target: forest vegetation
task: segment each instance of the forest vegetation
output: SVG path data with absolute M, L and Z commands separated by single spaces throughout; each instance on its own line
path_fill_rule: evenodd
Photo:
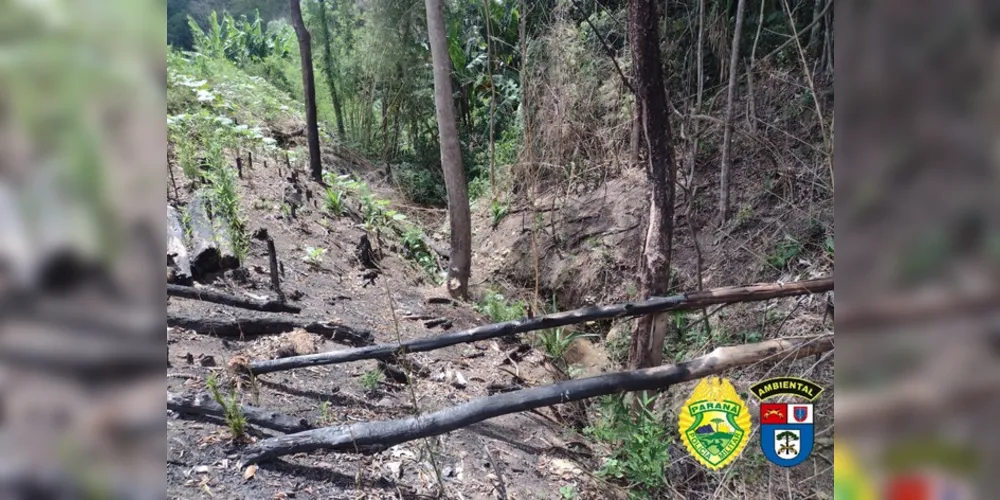
M 318 426 L 393 419 L 439 410 L 481 396 L 611 372 L 687 361 L 726 346 L 832 333 L 831 295 L 805 295 L 648 314 L 637 318 L 605 318 L 394 358 L 362 358 L 363 362 L 241 379 L 230 373 L 232 365 L 321 352 L 324 342 L 397 343 L 429 335 L 429 330 L 458 330 L 596 305 L 621 303 L 727 286 L 809 280 L 833 275 L 833 0 L 167 0 L 168 195 L 180 242 L 226 255 L 209 273 L 195 250 L 188 280 L 246 297 L 276 296 L 281 306 L 262 302 L 227 341 L 186 334 L 214 317 L 216 328 L 233 318 L 204 303 L 172 301 L 167 313 L 190 318 L 174 324 L 171 363 L 189 367 L 225 410 L 230 448 L 206 451 L 194 443 L 218 434 L 202 428 L 172 427 L 180 447 L 219 460 L 262 438 L 247 431 L 257 414 L 237 411 L 240 404 L 267 407 Z M 709 472 L 689 456 L 678 438 L 677 413 L 696 381 L 685 380 L 664 391 L 599 397 L 500 418 L 363 457 L 336 452 L 220 475 L 209 487 L 235 498 L 271 498 L 301 487 L 299 495 L 335 497 L 377 490 L 387 497 L 433 494 L 479 498 L 832 498 L 833 390 L 816 403 L 817 447 L 807 465 L 787 475 L 764 460 L 755 436 L 738 461 L 720 472 Z M 763 378 L 790 374 L 833 385 L 833 352 L 744 367 L 725 373 L 754 412 L 749 386 Z M 263 311 L 285 311 L 289 303 L 309 318 L 271 331 Z M 173 495 L 185 496 L 197 491 L 179 468 L 167 473 Z M 234 360 L 214 364 L 183 362 L 193 354 Z M 281 339 L 240 337 L 251 326 Z M 490 478 L 469 482 L 484 466 Z

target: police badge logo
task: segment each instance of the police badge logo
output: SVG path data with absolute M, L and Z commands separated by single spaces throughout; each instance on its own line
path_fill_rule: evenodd
M 807 403 L 762 403 L 760 409 L 760 430 L 762 451 L 766 458 L 777 465 L 785 467 L 791 467 L 801 464 L 812 453 L 814 442 L 814 433 L 813 402 Z M 782 377 L 763 381 L 751 387 L 751 391 L 762 400 L 781 395 L 795 395 L 813 401 L 818 398 L 823 389 L 807 380 L 790 377 Z
M 730 382 L 725 379 L 711 377 L 701 380 L 685 404 L 679 418 L 679 423 L 681 438 L 690 454 L 700 463 L 712 470 L 718 470 L 732 462 L 737 458 L 748 442 L 751 423 L 749 414 L 743 402 Z

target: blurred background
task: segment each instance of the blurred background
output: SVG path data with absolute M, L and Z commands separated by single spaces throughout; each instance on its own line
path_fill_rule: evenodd
M 143 0 L 6 0 L 0 4 L 0 285 L 0 498 L 93 497 L 163 498 L 165 444 L 163 307 L 162 210 L 165 200 L 165 4 Z M 983 498 L 994 497 L 1000 466 L 1000 340 L 1000 195 L 997 139 L 1000 3 L 974 0 L 840 0 L 836 6 L 839 121 L 835 117 L 836 213 L 840 229 L 836 430 L 836 498 Z
M 0 498 L 164 498 L 165 406 L 163 394 L 165 361 L 162 250 L 165 244 L 162 215 L 165 198 L 165 5 L 160 1 L 137 0 L 46 1 L 8 0 L 0 2 L 0 353 Z
M 837 59 L 839 70 L 836 131 L 836 212 L 841 238 L 838 258 L 836 394 L 836 497 L 840 498 L 994 498 L 999 485 L 1000 435 L 995 428 L 1000 419 L 1000 226 L 997 116 L 1000 7 L 995 1 L 850 1 L 836 3 Z

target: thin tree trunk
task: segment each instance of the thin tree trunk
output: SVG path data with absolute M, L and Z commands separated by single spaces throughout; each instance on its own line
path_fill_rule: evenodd
M 738 73 L 737 72 L 739 57 L 740 40 L 743 24 L 743 16 L 745 5 L 745 0 L 738 1 L 729 68 L 729 74 L 728 93 L 725 116 L 719 198 L 719 222 L 726 222 L 730 204 L 729 195 L 732 131 L 732 114 Z
M 324 70 L 334 109 L 338 132 L 338 136 L 342 142 L 345 138 L 345 131 L 340 102 L 335 85 L 335 81 L 332 52 L 330 39 L 331 35 L 327 18 L 326 3 L 321 1 L 318 6 L 320 23 L 322 32 L 322 39 L 324 46 Z M 331 1 L 331 7 L 335 7 Z
M 747 69 L 748 105 L 748 114 L 747 121 L 751 131 L 756 133 L 757 129 L 756 110 L 756 106 L 753 85 L 753 73 L 756 63 L 756 52 L 764 20 L 765 7 L 768 0 L 761 0 L 761 4 L 755 37 L 750 56 L 750 60 Z
M 435 104 L 440 138 L 439 139 L 442 164 L 448 197 L 451 245 L 451 254 L 449 263 L 447 288 L 453 297 L 465 299 L 468 295 L 468 285 L 471 267 L 471 220 L 466 179 L 463 169 L 451 87 L 450 60 L 445 32 L 443 10 L 440 0 L 425 0 L 429 39 L 432 57 L 435 88 Z
M 807 47 L 807 52 L 810 56 L 815 58 L 820 52 L 822 48 L 821 43 L 824 42 L 820 38 L 821 17 L 824 11 L 823 7 L 826 0 L 814 0 L 812 24 L 809 41 Z
M 495 173 L 495 160 L 494 129 L 496 101 L 496 95 L 493 78 L 493 50 L 491 24 L 491 11 L 490 6 L 491 0 L 483 0 L 485 22 L 487 31 L 487 50 L 488 62 L 487 66 L 488 80 L 491 92 L 489 128 L 490 170 L 491 201 L 496 199 Z
M 299 0 L 289 0 L 291 11 L 292 23 L 296 33 L 300 53 L 304 95 L 306 111 L 307 131 L 310 170 L 312 178 L 317 182 L 322 182 L 322 169 L 317 118 L 314 80 L 311 49 L 311 38 L 302 18 Z
M 641 294 L 648 296 L 666 295 L 669 286 L 673 222 L 675 166 L 667 108 L 667 99 L 663 76 L 659 39 L 657 7 L 654 0 L 631 0 L 629 4 L 629 30 L 636 95 L 641 104 L 648 165 L 647 174 L 651 188 L 649 220 L 640 269 Z M 639 319 L 630 349 L 629 366 L 635 368 L 658 366 L 662 360 L 662 353 L 669 316 L 663 313 L 644 316 Z

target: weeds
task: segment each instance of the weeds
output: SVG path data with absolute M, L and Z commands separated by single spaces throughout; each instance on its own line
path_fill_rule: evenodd
M 331 406 L 329 401 L 324 401 L 319 405 L 321 423 L 328 424 L 333 422 L 331 410 Z
M 206 384 L 213 398 L 224 410 L 224 418 L 231 432 L 234 439 L 242 438 L 246 433 L 247 420 L 243 413 L 236 393 L 228 395 L 224 394 L 214 373 L 206 379 Z
M 505 203 L 501 203 L 497 200 L 493 200 L 490 207 L 490 211 L 492 219 L 492 228 L 496 229 L 499 224 L 502 220 L 509 212 L 509 205 Z
M 329 186 L 325 191 L 325 206 L 334 216 L 339 216 L 343 213 L 344 203 L 344 191 Z
M 578 494 L 575 489 L 575 485 L 564 485 L 559 488 L 560 495 L 563 500 L 571 500 L 577 498 Z
M 615 451 L 606 461 L 603 467 L 598 471 L 599 475 L 625 482 L 633 487 L 632 496 L 640 498 L 655 498 L 666 484 L 665 471 L 670 461 L 669 446 L 670 440 L 666 429 L 670 427 L 664 424 L 664 415 L 650 411 L 652 397 L 639 392 L 638 415 L 633 419 L 624 395 L 604 396 L 599 403 L 599 418 L 594 426 L 586 428 L 584 432 L 594 438 L 611 444 Z
M 485 296 L 482 301 L 474 306 L 477 311 L 487 316 L 495 323 L 504 322 L 522 318 L 526 316 L 524 304 L 520 301 L 512 302 L 508 302 L 506 298 L 496 290 L 490 290 Z
M 789 263 L 801 253 L 802 249 L 802 244 L 794 238 L 787 234 L 776 244 L 774 252 L 767 256 L 767 263 L 771 266 L 779 270 L 785 270 Z
M 405 257 L 417 263 L 424 271 L 433 276 L 435 275 L 438 268 L 438 264 L 430 250 L 424 241 L 424 233 L 417 226 L 409 226 L 404 232 L 402 236 L 403 251 Z
M 313 266 L 318 266 L 322 263 L 322 259 L 323 255 L 327 252 L 327 249 L 322 247 L 318 248 L 308 246 L 304 249 L 306 254 L 303 260 L 309 264 Z
M 538 341 L 551 361 L 562 371 L 568 375 L 572 375 L 570 368 L 567 364 L 564 356 L 573 342 L 578 339 L 590 337 L 595 337 L 596 335 L 577 332 L 566 332 L 565 329 L 560 327 L 542 331 L 537 336 Z
M 362 377 L 361 382 L 363 387 L 370 392 L 376 390 L 385 377 L 383 373 L 380 369 L 376 368 L 366 372 Z

